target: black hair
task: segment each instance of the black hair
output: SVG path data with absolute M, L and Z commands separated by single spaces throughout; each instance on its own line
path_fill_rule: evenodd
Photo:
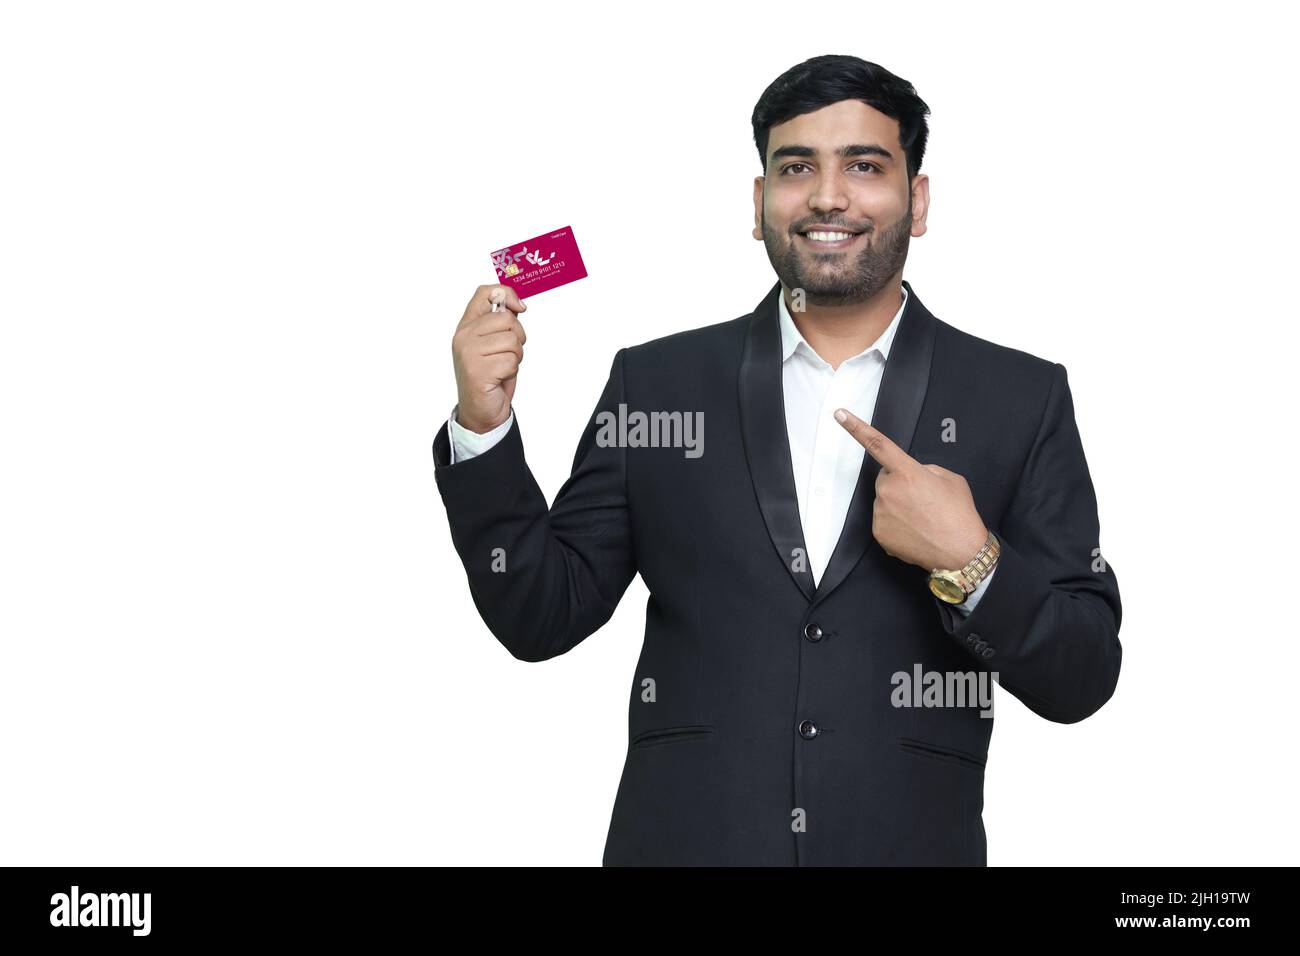
M 822 55 L 807 60 L 789 69 L 769 85 L 756 104 L 751 118 L 761 166 L 765 173 L 770 128 L 798 116 L 847 99 L 859 100 L 899 122 L 899 140 L 906 157 L 909 183 L 920 169 L 928 135 L 927 115 L 930 110 L 910 83 L 878 65 L 851 55 Z

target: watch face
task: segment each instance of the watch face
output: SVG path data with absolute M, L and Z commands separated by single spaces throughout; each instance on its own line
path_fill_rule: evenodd
M 962 587 L 944 577 L 932 576 L 929 580 L 930 588 L 934 594 L 942 600 L 954 604 L 963 602 L 967 596 Z

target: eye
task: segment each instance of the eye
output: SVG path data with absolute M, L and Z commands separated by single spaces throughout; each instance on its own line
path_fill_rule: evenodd
M 869 161 L 859 161 L 849 168 L 855 168 L 861 166 L 866 166 L 871 170 L 877 172 L 881 172 L 881 167 L 874 163 Z M 802 167 L 808 165 L 801 162 L 794 162 L 781 169 L 780 174 L 784 175 L 796 167 Z

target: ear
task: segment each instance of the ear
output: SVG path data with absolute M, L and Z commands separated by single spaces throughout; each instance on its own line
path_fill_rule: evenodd
M 763 206 L 763 191 L 765 180 L 765 176 L 757 176 L 754 182 L 754 227 L 751 235 L 757 240 L 763 240 L 762 222 Z
M 924 235 L 927 230 L 926 219 L 928 213 L 929 199 L 928 176 L 919 172 L 913 179 L 911 184 L 913 219 L 910 235 L 916 237 Z

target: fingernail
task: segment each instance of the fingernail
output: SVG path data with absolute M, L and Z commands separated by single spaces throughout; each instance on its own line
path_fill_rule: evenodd
M 843 409 L 837 409 L 834 414 L 835 419 L 841 423 L 845 422 L 847 419 L 847 412 Z

